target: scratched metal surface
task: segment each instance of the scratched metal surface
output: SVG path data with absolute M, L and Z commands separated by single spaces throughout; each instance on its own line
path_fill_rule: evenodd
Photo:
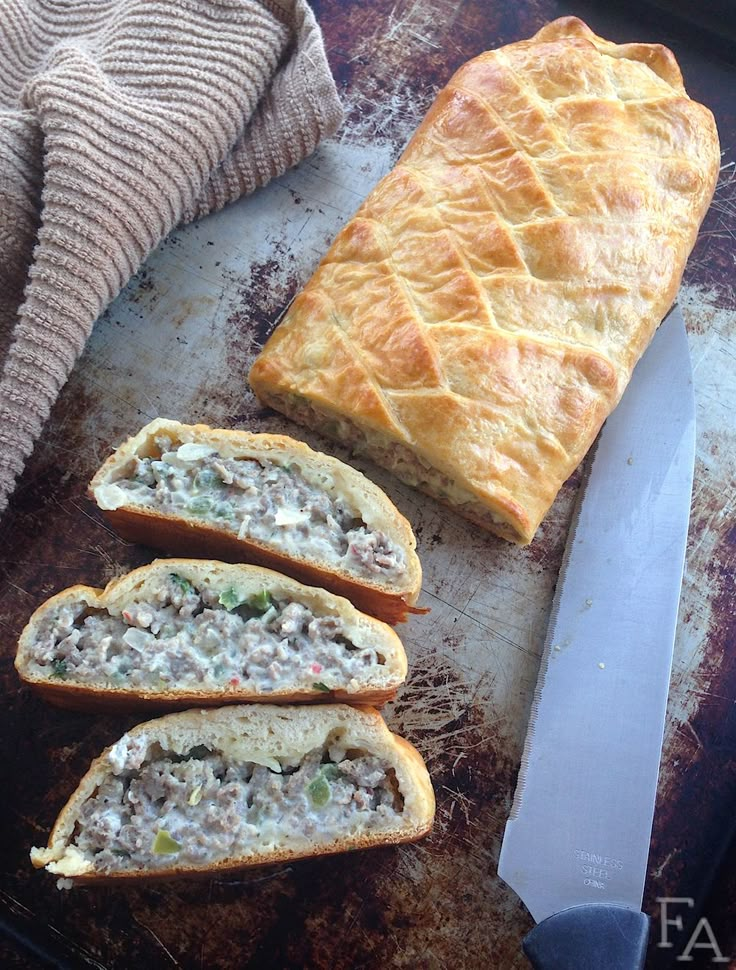
M 335 233 L 394 160 L 441 85 L 465 58 L 529 34 L 554 16 L 575 11 L 612 39 L 661 39 L 677 50 L 691 93 L 714 108 L 721 132 L 725 161 L 717 198 L 686 274 L 681 300 L 687 318 L 695 373 L 699 432 L 692 524 L 645 908 L 656 917 L 656 896 L 703 898 L 705 879 L 736 807 L 736 654 L 734 497 L 735 493 L 736 305 L 733 286 L 736 215 L 734 71 L 667 27 L 576 3 L 530 2 L 489 4 L 483 0 L 321 0 L 315 6 L 349 115 L 343 129 L 312 158 L 260 193 L 202 222 L 173 233 L 102 317 L 43 435 L 0 530 L 3 766 L 1 912 L 28 937 L 75 965 L 205 968 L 256 967 L 523 967 L 518 941 L 531 924 L 521 904 L 495 875 L 501 834 L 510 807 L 543 636 L 577 481 L 567 483 L 531 547 L 521 550 L 488 536 L 361 460 L 354 463 L 381 484 L 415 525 L 425 573 L 421 602 L 433 610 L 402 629 L 411 663 L 410 682 L 386 712 L 391 727 L 413 739 L 426 758 L 439 797 L 435 832 L 421 844 L 280 867 L 204 884 L 174 884 L 142 889 L 57 891 L 52 878 L 29 869 L 29 845 L 44 843 L 55 816 L 93 757 L 133 721 L 55 712 L 20 688 L 12 669 L 14 642 L 30 612 L 52 592 L 76 582 L 98 584 L 151 558 L 151 551 L 117 540 L 84 496 L 86 482 L 112 445 L 155 415 L 302 435 L 294 425 L 257 407 L 244 381 L 248 366 L 297 289 L 307 279 Z M 709 915 L 730 952 L 736 886 L 725 881 Z M 0 946 L 4 967 L 36 966 L 37 958 L 7 941 Z M 651 947 L 650 968 L 671 967 L 678 951 Z M 312 445 L 336 451 L 313 434 L 303 435 Z

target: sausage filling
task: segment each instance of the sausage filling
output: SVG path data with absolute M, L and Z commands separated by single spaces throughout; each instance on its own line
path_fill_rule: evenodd
M 289 555 L 321 560 L 363 577 L 397 578 L 407 571 L 404 554 L 383 531 L 369 528 L 355 509 L 307 481 L 297 464 L 281 465 L 265 460 L 223 458 L 211 447 L 193 442 L 178 446 L 166 435 L 154 439 L 161 456 L 136 458 L 124 478 L 117 480 L 113 486 L 123 491 L 126 503 L 161 510 L 210 523 L 237 533 L 239 538 L 264 542 Z
M 330 615 L 319 616 L 302 603 L 272 598 L 265 590 L 245 598 L 235 588 L 196 588 L 186 579 L 172 572 L 143 602 L 133 602 L 118 616 L 103 610 L 91 610 L 82 602 L 50 611 L 41 624 L 32 650 L 33 668 L 55 678 L 88 684 L 161 690 L 191 687 L 229 687 L 266 693 L 281 689 L 303 689 L 316 692 L 346 686 L 349 691 L 366 683 L 386 659 L 372 647 L 357 647 L 345 634 L 342 618 Z
M 94 863 L 95 871 L 155 869 L 170 867 L 207 865 L 222 859 L 242 857 L 277 845 L 282 847 L 303 839 L 313 843 L 328 843 L 342 837 L 395 825 L 404 808 L 394 771 L 386 761 L 359 750 L 344 751 L 334 744 L 310 752 L 295 766 L 282 765 L 281 773 L 253 762 L 234 763 L 220 752 L 197 748 L 182 757 L 167 752 L 135 769 L 110 776 L 81 807 L 73 844 Z

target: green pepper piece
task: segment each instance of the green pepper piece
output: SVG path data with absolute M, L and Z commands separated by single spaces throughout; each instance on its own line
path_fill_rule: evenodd
M 175 573 L 169 574 L 170 579 L 186 594 L 192 592 L 194 588 L 192 583 L 183 577 Z
M 188 506 L 188 511 L 196 515 L 205 515 L 212 510 L 213 503 L 213 499 L 207 496 L 202 496 L 193 499 Z
M 227 502 L 219 502 L 214 511 L 217 518 L 227 518 L 229 519 L 234 518 L 235 514 L 231 503 Z
M 245 602 L 245 601 L 236 591 L 233 587 L 231 587 L 226 589 L 219 595 L 218 602 L 225 607 L 228 611 L 232 611 Z
M 268 590 L 264 589 L 249 599 L 248 604 L 249 606 L 261 613 L 264 613 L 274 604 Z
M 323 692 L 330 692 L 330 688 L 321 682 L 314 682 L 312 685 L 313 690 Z
M 313 805 L 318 808 L 324 807 L 330 801 L 330 788 L 328 783 L 324 776 L 320 773 L 307 787 L 308 795 Z
M 152 852 L 155 854 L 176 854 L 182 849 L 182 845 L 175 840 L 166 829 L 158 829 L 152 845 Z
M 62 658 L 56 658 L 51 661 L 52 672 L 52 676 L 65 680 L 68 673 L 68 668 L 67 661 Z
M 211 469 L 203 469 L 197 473 L 194 482 L 195 487 L 200 490 L 221 488 L 224 484 L 223 480 Z
M 333 763 L 323 764 L 321 770 L 321 774 L 329 781 L 333 781 L 343 776 L 342 773 L 337 765 Z

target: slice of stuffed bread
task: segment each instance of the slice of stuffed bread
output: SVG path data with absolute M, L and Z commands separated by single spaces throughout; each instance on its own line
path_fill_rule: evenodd
M 90 494 L 122 537 L 179 554 L 211 557 L 236 562 L 251 562 L 282 571 L 308 584 L 324 587 L 349 598 L 356 606 L 391 623 L 401 620 L 414 608 L 421 585 L 421 570 L 411 525 L 382 491 L 359 472 L 335 458 L 312 450 L 305 444 L 285 436 L 186 425 L 158 418 L 122 445 L 108 458 L 90 483 Z
M 255 701 L 294 702 L 334 700 L 379 704 L 393 697 L 406 676 L 407 660 L 401 641 L 391 627 L 358 611 L 345 599 L 261 567 L 185 559 L 160 560 L 111 581 L 104 590 L 78 585 L 52 596 L 36 610 L 21 635 L 15 663 L 20 677 L 51 702 L 71 709 L 101 710 L 169 709 Z
M 31 850 L 33 864 L 61 877 L 60 888 L 92 882 L 218 875 L 244 867 L 416 840 L 431 829 L 435 804 L 431 783 L 421 756 L 407 741 L 391 733 L 376 710 L 338 705 L 284 707 L 255 705 L 175 713 L 133 728 L 95 760 L 58 817 L 47 847 Z

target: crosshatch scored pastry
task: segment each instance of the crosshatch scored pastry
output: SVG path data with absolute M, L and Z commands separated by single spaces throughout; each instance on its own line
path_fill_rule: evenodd
M 33 864 L 61 877 L 60 888 L 79 883 L 219 875 L 248 866 L 416 840 L 431 830 L 435 806 L 432 786 L 422 758 L 409 742 L 391 733 L 376 710 L 338 705 L 288 707 L 253 705 L 172 714 L 134 727 L 96 759 L 59 815 L 46 847 L 31 850 Z
M 391 623 L 405 619 L 408 612 L 425 612 L 415 607 L 422 576 L 412 527 L 381 489 L 352 467 L 287 436 L 218 429 L 157 418 L 113 452 L 92 479 L 88 491 L 120 536 L 174 553 L 261 564 L 348 598 L 359 608 Z
M 639 43 L 616 45 L 597 36 L 580 20 L 565 17 L 548 25 L 532 38 L 482 55 L 463 66 L 437 98 L 397 164 L 339 234 L 310 282 L 296 299 L 251 370 L 250 383 L 261 401 L 354 447 L 394 472 L 399 478 L 443 500 L 470 519 L 515 542 L 528 543 L 566 478 L 581 460 L 625 388 L 635 364 L 672 302 L 716 183 L 720 156 L 712 113 L 687 97 L 675 57 L 663 46 Z
M 35 611 L 21 635 L 15 665 L 19 675 L 51 703 L 75 709 L 102 710 L 168 709 L 252 701 L 288 702 L 337 700 L 377 705 L 393 697 L 407 674 L 407 659 L 401 642 L 391 627 L 356 610 L 347 600 L 258 566 L 226 564 L 210 560 L 168 559 L 157 561 L 111 581 L 104 590 L 78 585 L 52 596 Z

